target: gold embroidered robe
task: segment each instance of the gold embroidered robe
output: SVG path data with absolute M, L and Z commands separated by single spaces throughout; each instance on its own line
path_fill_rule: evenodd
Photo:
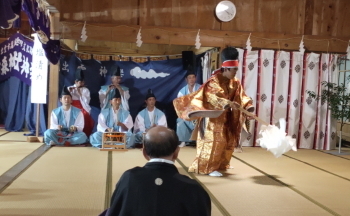
M 203 110 L 225 110 L 218 118 L 201 118 L 197 119 L 198 134 L 197 139 L 197 152 L 195 160 L 189 168 L 189 172 L 195 172 L 201 174 L 208 174 L 214 171 L 221 170 L 225 170 L 229 167 L 229 163 L 234 149 L 239 143 L 242 125 L 245 120 L 245 116 L 239 110 L 229 108 L 230 101 L 234 101 L 241 105 L 243 108 L 248 109 L 252 107 L 252 100 L 246 95 L 240 82 L 237 78 L 229 80 L 220 73 L 217 74 L 208 79 L 208 81 L 201 86 L 199 90 L 188 95 L 178 98 L 173 101 L 176 111 L 179 117 L 189 120 L 188 113 L 192 111 Z

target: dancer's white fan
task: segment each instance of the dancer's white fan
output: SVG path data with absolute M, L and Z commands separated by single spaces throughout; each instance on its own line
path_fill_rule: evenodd
M 269 151 L 277 158 L 292 149 L 292 150 L 297 151 L 296 143 L 296 139 L 292 138 L 291 136 L 287 136 L 285 132 L 286 124 L 286 123 L 285 119 L 281 118 L 279 121 L 280 125 L 280 128 L 274 125 L 270 125 L 264 121 L 253 114 L 247 111 L 241 107 L 237 108 L 247 115 L 251 116 L 252 117 L 258 121 L 263 124 L 261 127 L 259 134 L 261 134 L 262 137 L 257 140 L 261 147 L 265 148 Z
M 273 154 L 276 158 L 287 152 L 292 149 L 292 150 L 297 151 L 296 143 L 296 139 L 286 135 L 285 130 L 286 126 L 286 122 L 283 118 L 279 120 L 280 124 L 280 128 L 274 125 L 270 125 L 252 113 L 242 108 L 240 105 L 236 104 L 236 108 L 247 115 L 252 117 L 259 122 L 262 123 L 261 129 L 260 129 L 259 133 L 262 137 L 257 140 L 261 147 L 265 148 Z M 201 110 L 199 111 L 195 111 L 188 113 L 188 118 L 198 117 L 202 117 L 215 118 L 219 117 L 225 110 Z
M 262 125 L 259 134 L 261 134 L 263 138 L 259 138 L 257 141 L 260 145 L 262 148 L 266 148 L 269 151 L 274 154 L 275 157 L 279 157 L 283 154 L 287 152 L 292 149 L 292 150 L 297 151 L 296 144 L 296 140 L 290 136 L 286 136 L 285 130 L 286 122 L 284 118 L 279 119 L 280 124 L 280 128 L 275 127 L 277 126 L 271 125 Z

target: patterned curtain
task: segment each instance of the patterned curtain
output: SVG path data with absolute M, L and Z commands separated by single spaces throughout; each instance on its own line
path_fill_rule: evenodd
M 255 112 L 257 116 L 269 124 L 278 124 L 279 118 L 285 118 L 287 121 L 286 133 L 296 139 L 298 148 L 329 150 L 335 148 L 336 140 L 336 120 L 331 118 L 330 112 L 326 104 L 316 101 L 309 97 L 306 91 L 309 90 L 321 93 L 321 82 L 325 81 L 337 83 L 338 79 L 337 55 L 331 54 L 323 54 L 292 52 L 265 50 L 247 52 L 246 50 L 239 49 L 241 64 L 237 76 L 241 81 L 247 94 L 254 100 L 254 104 L 256 108 Z M 251 120 L 248 133 L 242 133 L 241 142 L 241 146 L 257 146 L 256 139 L 260 137 L 259 132 L 261 123 Z

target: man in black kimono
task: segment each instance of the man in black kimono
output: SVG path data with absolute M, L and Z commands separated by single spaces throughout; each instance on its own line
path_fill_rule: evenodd
M 176 133 L 172 130 L 162 126 L 156 126 L 148 131 L 145 136 L 144 143 L 143 154 L 148 162 L 144 167 L 136 167 L 125 172 L 121 177 L 112 196 L 110 208 L 105 215 L 110 216 L 124 215 L 140 216 L 204 216 L 211 215 L 211 201 L 209 196 L 199 183 L 185 175 L 180 175 L 174 164 L 179 152 L 178 139 Z

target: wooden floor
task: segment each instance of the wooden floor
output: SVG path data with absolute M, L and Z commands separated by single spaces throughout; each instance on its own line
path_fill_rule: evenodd
M 350 215 L 350 155 L 333 155 L 323 151 L 301 149 L 296 152 L 290 152 L 277 159 L 270 153 L 263 149 L 256 147 L 245 147 L 243 153 L 234 153 L 230 164 L 235 168 L 227 171 L 224 177 L 214 177 L 187 173 L 187 168 L 195 157 L 195 149 L 191 147 L 183 147 L 180 152 L 176 165 L 181 173 L 187 175 L 196 180 L 208 191 L 212 200 L 212 215 L 272 216 L 327 215 Z M 49 148 L 40 143 L 27 143 L 22 131 L 8 133 L 0 128 L 0 216 L 63 216 L 95 216 L 108 207 L 110 196 L 119 178 L 124 171 L 135 166 L 143 166 L 146 162 L 142 155 L 140 149 L 133 149 L 126 152 L 102 152 L 90 147 L 53 147 Z M 350 153 L 350 149 L 344 149 L 344 153 Z

